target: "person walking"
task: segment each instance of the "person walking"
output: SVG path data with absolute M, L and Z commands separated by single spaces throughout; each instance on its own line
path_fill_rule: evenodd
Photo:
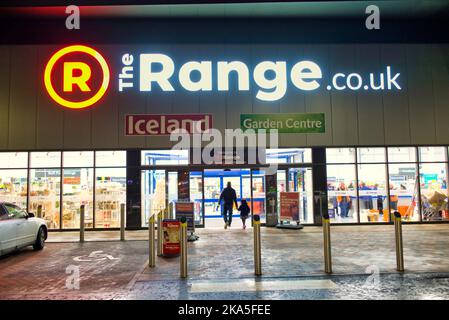
M 240 208 L 239 206 L 238 211 L 240 211 L 240 217 L 242 221 L 243 225 L 243 229 L 246 229 L 246 220 L 248 217 L 250 212 L 250 208 L 248 205 L 246 200 L 242 198 Z
M 231 182 L 227 182 L 227 187 L 223 189 L 223 190 L 220 195 L 219 202 L 219 203 L 223 203 L 223 209 L 222 211 L 225 224 L 224 228 L 226 229 L 229 227 L 231 227 L 233 210 L 234 203 L 237 208 L 238 206 L 237 202 L 236 191 L 231 187 Z

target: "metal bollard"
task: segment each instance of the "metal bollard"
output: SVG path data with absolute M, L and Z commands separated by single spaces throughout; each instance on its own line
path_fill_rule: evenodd
M 149 267 L 155 267 L 156 256 L 155 247 L 155 219 L 153 214 L 149 219 Z
M 121 204 L 120 221 L 120 240 L 123 241 L 125 240 L 125 204 L 123 203 Z
M 186 217 L 181 217 L 180 239 L 180 256 L 181 254 L 180 261 L 180 277 L 183 278 L 187 278 L 188 273 L 187 258 L 187 221 Z
M 328 215 L 324 215 L 322 220 L 323 230 L 324 261 L 325 263 L 325 272 L 329 274 L 332 273 L 332 266 L 331 247 L 331 243 L 330 224 L 330 220 Z
M 157 254 L 158 256 L 162 256 L 163 254 L 163 229 L 162 224 L 163 216 L 163 212 L 161 209 L 158 214 L 157 227 Z
M 404 263 L 403 250 L 402 229 L 402 221 L 401 216 L 399 212 L 395 211 L 394 214 L 395 235 L 396 249 L 396 253 L 397 271 L 403 272 L 404 270 Z
M 258 276 L 262 275 L 261 256 L 261 246 L 260 225 L 260 216 L 258 215 L 254 215 L 253 229 L 254 247 L 254 261 L 255 275 Z
M 38 205 L 37 210 L 37 216 L 38 218 L 42 218 L 42 205 Z
M 85 205 L 81 205 L 80 208 L 80 242 L 84 242 L 85 238 L 84 236 L 85 230 Z

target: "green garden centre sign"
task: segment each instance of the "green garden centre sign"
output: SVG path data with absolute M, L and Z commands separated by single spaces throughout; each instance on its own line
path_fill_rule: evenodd
M 241 114 L 240 119 L 241 129 L 244 131 L 250 129 L 257 131 L 260 129 L 264 129 L 268 131 L 273 129 L 277 129 L 279 133 L 325 133 L 325 113 L 281 113 L 283 114 L 276 113 L 274 114 Z

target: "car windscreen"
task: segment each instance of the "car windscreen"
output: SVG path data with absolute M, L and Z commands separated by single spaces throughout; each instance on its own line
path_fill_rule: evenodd
M 4 220 L 8 219 L 8 216 L 6 211 L 4 207 L 2 207 L 4 206 L 0 204 L 0 220 Z

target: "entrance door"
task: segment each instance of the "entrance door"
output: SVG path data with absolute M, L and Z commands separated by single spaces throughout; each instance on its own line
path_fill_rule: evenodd
M 206 169 L 204 172 L 204 206 L 205 222 L 207 227 L 222 227 L 224 223 L 222 215 L 222 206 L 219 206 L 219 198 L 222 191 L 227 185 L 228 181 L 235 190 L 239 205 L 242 199 L 247 199 L 249 204 L 251 197 L 251 173 L 250 169 Z M 233 219 L 232 226 L 239 227 L 243 226 L 239 218 L 239 213 L 236 207 L 233 208 Z

